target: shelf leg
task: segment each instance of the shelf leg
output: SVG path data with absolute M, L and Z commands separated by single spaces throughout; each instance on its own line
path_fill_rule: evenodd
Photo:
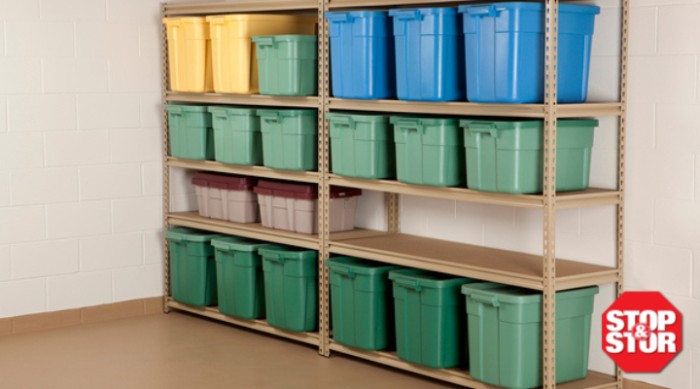
M 545 101 L 543 187 L 544 206 L 543 225 L 543 315 L 542 319 L 543 327 L 542 347 L 543 367 L 543 389 L 552 389 L 556 387 L 556 292 L 555 282 L 556 276 L 555 247 L 556 199 L 556 171 L 557 97 L 558 59 L 558 0 L 545 0 L 545 75 L 544 79 Z
M 330 234 L 330 188 L 329 179 L 330 167 L 329 132 L 325 114 L 328 110 L 329 81 L 328 58 L 328 25 L 324 15 L 327 8 L 327 0 L 318 0 L 318 7 L 317 11 L 319 28 L 318 35 L 318 65 L 319 104 L 318 119 L 318 128 L 319 138 L 318 151 L 320 180 L 319 185 L 319 239 L 320 243 L 319 252 L 319 331 L 320 335 L 319 354 L 326 357 L 330 357 L 330 296 L 329 273 L 326 263 L 330 256 L 329 248 Z

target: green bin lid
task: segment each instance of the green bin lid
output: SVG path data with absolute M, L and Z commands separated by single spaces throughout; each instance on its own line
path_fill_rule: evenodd
M 276 110 L 268 109 L 257 109 L 256 112 L 257 115 L 263 117 L 286 117 L 309 116 L 313 116 L 317 115 L 317 110 L 301 109 L 280 109 Z
M 342 256 L 330 258 L 326 263 L 326 266 L 332 271 L 350 271 L 357 274 L 364 275 L 371 275 L 401 268 L 398 266 L 392 265 L 374 261 L 352 257 Z
M 463 294 L 469 297 L 478 296 L 502 303 L 517 304 L 540 303 L 542 300 L 542 292 L 535 290 L 522 288 L 503 284 L 486 282 L 481 282 L 463 285 L 461 290 Z M 598 286 L 589 287 L 570 290 L 557 292 L 557 298 L 562 299 L 575 298 L 594 295 L 598 293 Z
M 244 252 L 255 252 L 262 248 L 282 248 L 283 246 L 267 242 L 254 240 L 243 238 L 235 238 L 233 239 L 228 239 L 222 240 L 218 239 L 212 240 L 212 244 L 216 249 L 229 252 L 233 251 Z
M 460 127 L 470 129 L 478 129 L 482 130 L 487 129 L 492 129 L 509 130 L 517 128 L 544 128 L 544 124 L 543 120 L 512 119 L 512 120 L 497 118 L 475 118 L 473 119 L 463 119 L 459 121 Z M 557 121 L 558 126 L 575 127 L 597 127 L 599 122 L 597 119 L 561 119 Z
M 397 125 L 401 125 L 403 123 L 407 124 L 412 122 L 424 126 L 449 125 L 458 125 L 458 120 L 454 118 L 434 118 L 428 117 L 406 116 L 391 116 L 390 119 L 391 124 Z
M 299 34 L 286 34 L 284 35 L 256 35 L 252 36 L 252 40 L 257 43 L 262 42 L 271 42 L 269 41 L 278 42 L 317 42 L 317 35 Z
M 317 258 L 317 253 L 315 250 L 303 249 L 294 247 L 278 245 L 273 247 L 262 247 L 257 250 L 263 256 L 267 258 L 282 259 L 280 260 L 289 259 L 308 260 Z
M 327 112 L 325 115 L 325 119 L 329 120 L 332 123 L 345 124 L 345 123 L 349 124 L 353 122 L 378 123 L 377 122 L 389 122 L 389 115 L 364 114 L 360 115 L 341 112 Z
M 475 282 L 475 280 L 468 278 L 416 269 L 399 269 L 389 272 L 389 278 L 393 281 L 402 284 L 420 284 L 421 287 L 425 287 L 439 289 L 454 287 L 457 287 L 466 283 Z
M 209 106 L 193 105 L 171 104 L 166 104 L 165 107 L 167 111 L 172 113 L 185 112 L 191 112 L 204 113 L 208 112 Z
M 250 108 L 245 108 L 218 106 L 209 106 L 208 109 L 209 112 L 216 116 L 251 116 L 256 114 L 256 109 Z
M 164 232 L 165 237 L 170 240 L 176 241 L 199 242 L 199 243 L 212 241 L 212 239 L 225 237 L 223 235 L 215 233 L 182 227 L 175 227 Z

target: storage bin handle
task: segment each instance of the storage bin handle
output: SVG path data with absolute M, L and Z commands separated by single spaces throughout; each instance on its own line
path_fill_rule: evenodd
M 174 242 L 180 243 L 184 241 L 183 237 L 179 235 L 168 234 L 167 239 Z
M 498 127 L 496 123 L 490 122 L 470 122 L 467 127 L 468 127 L 469 131 L 480 134 L 485 133 L 489 133 L 493 138 L 498 138 L 499 134 Z
M 275 39 L 272 37 L 264 37 L 260 36 L 254 38 L 254 43 L 255 41 L 256 45 L 263 46 L 274 46 L 275 44 Z
M 340 13 L 326 14 L 329 20 L 329 21 L 333 22 L 342 23 L 352 22 L 354 18 L 353 17 L 353 16 L 346 12 L 347 13 Z
M 490 295 L 475 293 L 470 293 L 469 298 L 477 302 L 488 304 L 494 307 L 499 307 L 500 303 L 498 299 L 498 296 L 494 295 Z
M 279 122 L 280 120 L 280 116 L 279 112 L 269 112 L 271 113 L 267 113 L 261 118 L 266 122 Z
M 485 6 L 480 6 L 470 7 L 468 13 L 470 17 L 481 17 L 488 16 L 495 17 L 499 15 L 500 11 L 496 9 L 495 5 L 489 5 Z
M 396 123 L 396 124 L 399 129 L 399 130 L 404 131 L 415 130 L 423 135 L 424 131 L 424 127 L 422 123 L 420 121 L 416 120 L 401 120 Z
M 272 253 L 268 252 L 263 255 L 264 259 L 275 262 L 279 263 L 284 259 L 282 255 L 279 253 Z
M 348 278 L 355 278 L 356 274 L 354 273 L 352 269 L 346 268 L 337 268 L 333 270 L 335 273 Z
M 423 15 L 421 14 L 420 10 L 416 9 L 412 10 L 405 10 L 407 11 L 399 10 L 394 10 L 394 17 L 395 15 L 398 20 L 406 21 L 411 20 L 421 20 L 423 19 Z
M 343 117 L 334 117 L 332 121 L 333 124 L 343 126 L 354 128 L 354 121 L 351 116 L 347 116 Z
M 168 113 L 174 115 L 181 115 L 182 113 L 182 107 L 178 106 L 169 106 L 168 109 Z
M 399 278 L 398 278 L 393 281 L 398 285 L 407 288 L 413 289 L 417 292 L 421 292 L 422 288 L 422 287 L 419 280 L 411 280 Z

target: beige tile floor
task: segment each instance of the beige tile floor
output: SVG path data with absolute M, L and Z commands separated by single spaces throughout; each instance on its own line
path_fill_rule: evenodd
M 35 333 L 0 337 L 0 389 L 88 389 L 116 388 L 123 389 L 273 388 L 294 389 L 328 388 L 387 389 L 393 388 L 412 389 L 452 388 L 441 383 L 346 357 L 335 355 L 329 359 L 318 356 L 315 348 L 179 313 L 170 313 L 73 327 Z

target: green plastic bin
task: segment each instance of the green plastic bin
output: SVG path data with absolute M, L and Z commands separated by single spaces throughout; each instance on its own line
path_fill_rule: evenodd
M 243 165 L 262 165 L 262 135 L 260 131 L 260 122 L 254 109 L 211 106 L 208 110 L 212 116 L 216 161 L 228 164 Z
M 360 115 L 344 113 L 326 113 L 325 117 L 329 121 L 331 144 L 331 169 L 334 174 L 345 176 L 371 179 L 390 178 L 395 177 L 395 148 L 393 142 L 394 137 L 393 130 L 390 126 L 389 117 L 384 115 Z
M 216 249 L 216 268 L 218 291 L 218 306 L 220 312 L 227 315 L 245 319 L 260 319 L 265 317 L 265 308 L 264 285 L 262 265 L 262 260 L 258 252 L 259 248 L 277 248 L 282 246 L 256 241 L 233 237 L 213 239 L 211 243 Z
M 212 124 L 212 119 L 207 106 L 185 105 L 168 104 L 164 106 L 168 114 L 168 121 L 170 145 L 170 155 L 179 158 L 195 160 L 215 160 L 214 138 Z
M 307 331 L 315 331 L 318 327 L 318 274 L 317 251 L 300 249 L 288 247 L 280 247 L 278 248 L 260 248 L 259 252 L 263 259 L 265 294 L 266 317 L 269 324 L 285 330 L 298 332 Z
M 414 269 L 402 269 L 389 272 L 389 277 L 393 282 L 393 292 L 395 308 L 397 353 L 399 358 L 409 362 L 434 368 L 467 367 L 466 343 L 465 339 L 466 335 L 464 312 L 464 300 L 460 294 L 460 286 L 475 281 L 467 278 L 457 278 L 453 276 Z
M 543 147 L 544 141 L 543 120 L 461 120 L 460 124 L 464 129 L 468 187 L 474 190 L 517 194 L 532 193 L 541 193 L 543 188 Z M 594 119 L 561 119 L 557 123 L 556 191 L 582 190 L 588 187 L 594 131 L 599 122 Z
M 332 328 L 333 339 L 339 343 L 366 350 L 383 350 L 393 347 L 394 341 L 394 316 L 390 281 L 388 277 L 388 272 L 399 267 L 351 257 L 333 257 L 326 263 L 330 273 Z
M 455 186 L 462 185 L 465 181 L 464 172 L 465 168 L 463 142 L 463 136 L 456 119 L 442 119 L 392 116 L 390 120 L 394 127 L 394 137 L 396 148 L 396 167 L 398 180 L 405 183 L 436 186 Z
M 263 161 L 265 166 L 274 169 L 312 171 L 317 169 L 317 110 L 257 110 L 257 114 L 260 118 L 263 141 Z
M 221 238 L 222 235 L 186 228 L 176 227 L 164 232 L 168 240 L 170 259 L 171 286 L 172 298 L 179 302 L 196 306 L 212 306 L 217 304 L 217 284 L 214 247 L 210 244 L 213 239 Z
M 313 96 L 317 94 L 317 37 L 313 35 L 275 35 L 273 36 L 253 36 L 252 40 L 256 45 L 260 94 L 267 95 L 294 96 Z
M 466 308 L 468 319 L 468 341 L 470 364 L 470 373 L 473 378 L 493 385 L 516 389 L 536 388 L 542 386 L 542 292 L 493 283 L 473 283 L 462 286 L 462 293 L 466 295 Z M 598 286 L 558 292 L 556 293 L 556 382 L 560 383 L 584 378 L 587 374 L 588 364 L 591 316 L 593 309 L 594 297 L 598 292 Z

